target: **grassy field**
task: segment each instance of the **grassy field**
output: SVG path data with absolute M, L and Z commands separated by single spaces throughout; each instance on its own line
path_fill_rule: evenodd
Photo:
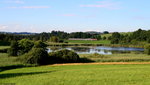
M 110 44 L 110 41 L 109 40 L 105 40 L 93 41 L 80 40 L 67 40 L 68 43 L 72 43 L 81 44 L 79 43 L 86 44 Z
M 0 83 L 14 83 L 17 85 L 150 85 L 150 80 L 149 82 L 150 76 L 150 65 L 72 65 L 69 65 L 65 66 L 49 66 L 33 67 L 21 68 L 19 69 L 7 70 L 0 73 Z
M 82 58 L 86 58 L 91 60 L 95 62 L 150 62 L 150 56 L 145 54 L 140 54 L 128 53 L 130 54 L 126 53 L 128 54 L 119 54 L 105 55 L 101 55 L 87 54 L 80 54 L 81 59 Z
M 18 57 L 8 57 L 8 54 L 4 53 L 0 53 L 0 68 L 2 66 L 15 65 L 20 64 L 20 62 L 17 62 L 16 59 Z

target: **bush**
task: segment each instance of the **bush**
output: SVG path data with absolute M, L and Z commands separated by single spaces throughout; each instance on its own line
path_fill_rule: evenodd
M 145 45 L 145 53 L 149 55 L 150 55 L 150 44 L 146 44 L 148 45 Z
M 49 53 L 49 57 L 51 61 L 51 63 L 72 63 L 80 61 L 79 60 L 79 55 L 76 53 L 72 51 L 65 49 L 64 50 L 56 51 L 58 52 L 53 52 Z
M 47 64 L 48 60 L 48 55 L 47 51 L 46 51 L 42 48 L 32 48 L 32 50 L 22 56 L 21 57 L 19 60 L 24 63 L 26 64 L 30 64 L 43 65 Z

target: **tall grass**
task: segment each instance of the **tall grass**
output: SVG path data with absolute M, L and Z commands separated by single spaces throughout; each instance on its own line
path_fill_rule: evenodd
M 83 58 L 87 58 L 93 61 L 98 62 L 150 62 L 150 56 L 145 54 L 134 54 L 130 53 L 132 54 L 119 54 L 105 55 L 101 56 L 103 55 L 88 54 L 80 54 L 80 57 Z

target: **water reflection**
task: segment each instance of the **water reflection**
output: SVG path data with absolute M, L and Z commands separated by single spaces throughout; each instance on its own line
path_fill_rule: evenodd
M 75 46 L 77 47 L 50 47 L 48 51 L 49 52 L 53 52 L 58 50 L 65 49 L 72 50 L 79 54 L 90 54 L 94 53 L 105 54 L 111 54 L 126 53 L 143 53 L 144 51 L 144 49 L 142 48 L 134 48 L 120 47 L 108 47 L 102 46 L 92 47 L 88 46 L 90 47 L 86 46 L 87 47 L 81 47 Z

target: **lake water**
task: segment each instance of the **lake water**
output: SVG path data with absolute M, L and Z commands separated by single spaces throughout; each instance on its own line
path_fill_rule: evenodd
M 123 47 L 113 47 L 99 46 L 91 47 L 93 46 L 88 46 L 84 47 L 86 46 L 82 47 L 76 46 L 74 47 L 50 47 L 48 48 L 48 52 L 53 52 L 58 50 L 65 49 L 72 50 L 79 54 L 90 54 L 94 53 L 105 54 L 112 54 L 127 53 L 144 53 L 144 49 L 142 48 L 137 48 Z

